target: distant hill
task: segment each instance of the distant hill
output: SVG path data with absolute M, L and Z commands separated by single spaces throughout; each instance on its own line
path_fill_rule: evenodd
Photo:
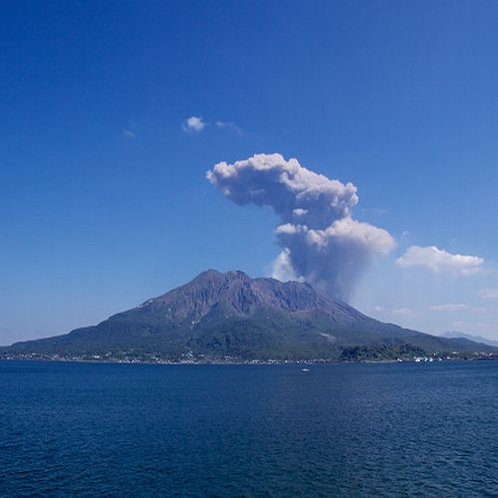
M 448 331 L 441 335 L 442 337 L 453 338 L 464 338 L 476 342 L 489 345 L 489 346 L 498 347 L 498 341 L 485 338 L 481 336 L 468 334 L 462 332 L 456 331 Z
M 454 339 L 442 338 L 380 322 L 366 316 L 347 304 L 325 296 L 306 283 L 291 282 L 283 283 L 273 279 L 260 278 L 254 279 L 239 271 L 224 273 L 208 269 L 186 284 L 127 311 L 115 315 L 95 326 L 80 328 L 64 335 L 38 340 L 17 343 L 0 351 L 3 356 L 31 357 L 39 355 L 47 357 L 156 360 L 177 361 L 212 361 L 299 360 L 350 361 L 394 359 L 428 355 L 493 351 L 492 347 L 462 338 Z

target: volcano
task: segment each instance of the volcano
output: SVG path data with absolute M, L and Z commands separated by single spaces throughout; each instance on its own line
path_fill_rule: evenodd
M 381 322 L 367 316 L 343 302 L 330 298 L 306 283 L 294 282 L 282 282 L 269 278 L 252 278 L 240 271 L 219 272 L 215 270 L 207 270 L 188 283 L 127 311 L 121 312 L 94 326 L 80 328 L 63 335 L 42 339 L 17 343 L 0 350 L 3 357 L 35 357 L 118 360 L 217 362 L 222 361 L 341 361 L 408 359 L 426 355 L 441 355 L 490 351 L 495 348 L 465 339 L 451 339 L 439 337 Z

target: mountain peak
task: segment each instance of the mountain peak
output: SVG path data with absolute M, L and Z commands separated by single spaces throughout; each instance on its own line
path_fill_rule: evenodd
M 233 280 L 242 280 L 247 281 L 252 279 L 246 274 L 242 271 L 238 270 L 233 270 L 223 273 L 215 269 L 209 269 L 202 272 L 195 277 L 190 283 L 201 281 L 213 280 L 218 282 L 222 280 L 230 281 Z
M 444 339 L 382 323 L 368 317 L 346 304 L 323 295 L 308 284 L 294 281 L 284 282 L 269 278 L 251 278 L 242 271 L 220 272 L 211 268 L 196 276 L 193 280 L 160 296 L 148 300 L 138 307 L 115 315 L 95 326 L 78 329 L 61 336 L 13 345 L 7 350 L 31 354 L 82 355 L 108 354 L 115 358 L 125 355 L 176 360 L 193 356 L 200 361 L 231 358 L 240 360 L 277 358 L 282 359 L 340 359 L 363 358 L 366 353 L 374 355 L 419 355 L 426 351 L 454 351 L 471 348 L 470 341 Z
M 224 308 L 226 315 L 248 316 L 261 309 L 268 309 L 291 313 L 317 311 L 330 316 L 336 321 L 341 323 L 361 321 L 366 317 L 353 308 L 339 301 L 334 300 L 321 294 L 308 284 L 295 281 L 281 282 L 272 278 L 259 278 L 253 279 L 241 271 L 229 271 L 225 273 L 210 269 L 201 273 L 188 283 L 154 299 L 145 302 L 140 308 L 147 307 L 156 309 L 165 308 L 174 320 L 189 320 L 197 322 L 214 309 Z

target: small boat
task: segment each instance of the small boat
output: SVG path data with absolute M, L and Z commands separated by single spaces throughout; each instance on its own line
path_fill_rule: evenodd
M 311 370 L 307 368 L 302 368 L 302 371 L 304 372 L 308 372 Z

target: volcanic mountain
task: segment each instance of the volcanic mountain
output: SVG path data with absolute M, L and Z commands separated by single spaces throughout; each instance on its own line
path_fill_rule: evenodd
M 188 361 L 320 360 L 330 361 L 368 359 L 390 359 L 459 351 L 463 352 L 492 350 L 493 348 L 464 339 L 450 339 L 437 337 L 377 321 L 364 315 L 352 307 L 322 294 L 306 283 L 280 281 L 264 278 L 252 279 L 240 270 L 223 273 L 208 269 L 190 282 L 165 294 L 147 301 L 135 308 L 115 315 L 95 326 L 76 329 L 65 335 L 15 344 L 0 351 L 3 355 L 46 356 L 92 358 Z

